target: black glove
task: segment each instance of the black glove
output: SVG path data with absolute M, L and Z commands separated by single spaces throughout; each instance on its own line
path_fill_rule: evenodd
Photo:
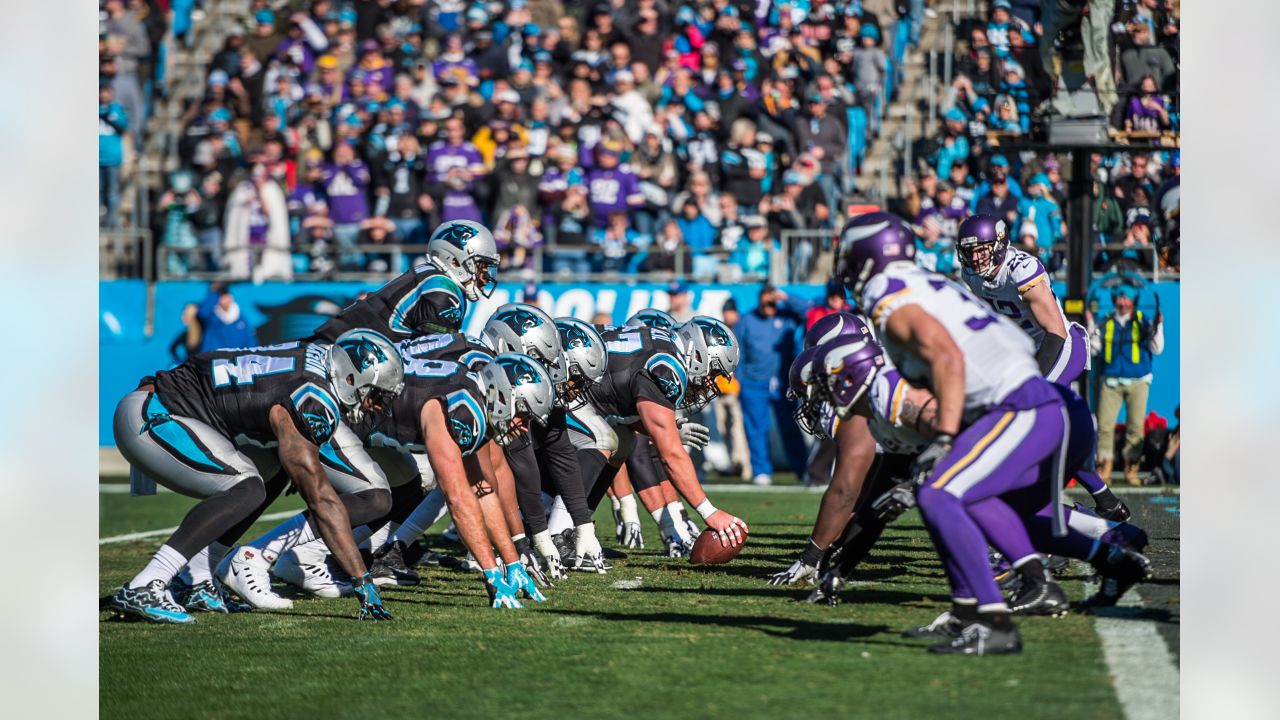
M 939 433 L 918 457 L 913 465 L 911 473 L 913 482 L 916 487 L 921 487 L 931 474 L 935 465 L 951 451 L 954 439 L 951 435 Z
M 915 485 L 914 481 L 908 480 L 901 482 L 880 496 L 872 503 L 871 507 L 876 516 L 887 523 L 895 520 L 916 504 L 914 495 Z

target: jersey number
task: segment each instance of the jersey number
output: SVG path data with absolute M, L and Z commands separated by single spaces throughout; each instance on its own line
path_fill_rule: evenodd
M 607 351 L 612 354 L 618 354 L 622 355 L 635 353 L 642 349 L 642 342 L 640 334 L 638 331 L 623 332 L 618 334 L 615 339 L 606 342 Z
M 295 367 L 295 358 L 276 357 L 250 354 L 239 356 L 233 359 L 215 359 L 212 364 L 212 371 L 214 387 L 219 388 L 231 385 L 245 385 L 252 384 L 256 377 L 293 371 Z
M 1023 330 L 1029 332 L 1035 329 L 1035 325 L 1029 320 L 1024 318 L 1021 312 L 1016 304 L 1007 300 L 997 299 L 992 301 L 994 306 L 999 313 L 1016 321 Z
M 454 373 L 459 366 L 453 362 L 420 358 L 412 358 L 405 364 L 404 369 L 405 374 L 424 378 L 436 378 L 447 377 Z
M 969 329 L 976 332 L 997 321 L 997 317 L 988 313 L 982 303 L 974 299 L 954 285 L 941 280 L 930 280 L 929 285 L 935 290 L 940 291 L 947 288 L 955 292 L 963 301 L 975 305 L 980 315 L 970 317 L 964 323 Z

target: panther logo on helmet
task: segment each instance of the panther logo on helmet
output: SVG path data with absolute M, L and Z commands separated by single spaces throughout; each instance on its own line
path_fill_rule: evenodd
M 523 309 L 518 308 L 507 310 L 495 316 L 496 320 L 509 326 L 519 334 L 523 331 L 537 327 L 543 323 L 543 320 L 533 313 Z
M 446 228 L 437 235 L 437 238 L 446 241 L 460 249 L 465 249 L 466 243 L 478 234 L 473 228 L 461 223 L 455 223 Z
M 731 334 L 727 332 L 723 327 L 717 324 L 704 321 L 700 319 L 694 319 L 698 326 L 704 329 L 708 341 L 708 345 L 728 347 L 733 347 L 735 342 Z
M 520 385 L 532 383 L 538 383 L 540 379 L 540 375 L 539 371 L 527 362 L 519 358 L 514 358 L 508 357 L 501 365 L 505 371 L 508 378 L 513 385 Z
M 338 343 L 340 347 L 346 352 L 355 367 L 360 370 L 365 370 L 380 362 L 386 362 L 387 356 L 379 346 L 365 338 L 359 337 L 353 337 Z

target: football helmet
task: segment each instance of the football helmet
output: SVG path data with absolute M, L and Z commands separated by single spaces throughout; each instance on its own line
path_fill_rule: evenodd
M 850 335 L 857 337 L 871 337 L 872 333 L 870 326 L 861 316 L 845 312 L 837 312 L 825 316 L 816 321 L 806 332 L 804 336 L 804 348 L 811 348 L 843 336 Z
M 684 365 L 688 375 L 688 388 L 684 397 L 684 408 L 696 409 L 705 405 L 718 395 L 716 381 L 718 377 L 732 378 L 740 357 L 740 350 L 737 340 L 732 331 L 724 322 L 708 316 L 699 315 L 676 327 L 675 334 L 684 357 Z
M 524 353 L 534 358 L 547 370 L 556 392 L 556 403 L 560 402 L 569 374 L 555 323 L 549 315 L 535 306 L 523 303 L 508 303 L 498 308 L 485 325 L 481 334 L 496 353 Z
M 815 360 L 822 347 L 810 347 L 799 353 L 793 362 L 789 371 L 787 397 L 798 402 L 793 416 L 799 426 L 808 434 L 821 438 L 832 437 L 837 421 L 825 394 L 820 387 L 823 380 L 816 372 Z
M 526 354 L 516 353 L 503 353 L 479 371 L 480 384 L 485 394 L 485 407 L 491 438 L 500 445 L 506 445 L 523 433 L 532 421 L 546 425 L 553 406 L 553 390 L 546 370 L 533 358 Z
M 366 329 L 354 329 L 341 334 L 329 349 L 328 370 L 330 384 L 343 410 L 344 417 L 352 424 L 359 423 L 364 417 L 366 411 L 377 409 L 383 412 L 389 411 L 391 403 L 404 389 L 404 372 L 400 352 L 386 337 L 375 331 Z
M 626 320 L 624 326 L 638 327 L 643 326 L 668 330 L 672 330 L 679 324 L 669 313 L 653 308 L 647 308 L 639 311 Z
M 882 212 L 874 212 L 855 216 L 846 223 L 840 234 L 839 249 L 836 274 L 860 302 L 862 290 L 870 280 L 895 262 L 914 262 L 915 254 L 914 234 L 905 221 L 895 215 Z
M 989 280 L 994 278 L 1005 259 L 1009 245 L 1009 238 L 1005 220 L 986 215 L 973 215 L 962 222 L 958 229 L 957 255 L 962 265 L 979 276 Z
M 490 297 L 497 284 L 494 272 L 500 262 L 495 240 L 491 232 L 481 224 L 467 220 L 453 220 L 442 224 L 435 230 L 428 241 L 427 255 L 462 288 L 468 300 L 475 302 L 482 296 L 486 298 Z
M 564 400 L 566 407 L 578 402 L 587 388 L 599 382 L 604 376 L 607 370 L 608 359 L 606 346 L 600 335 L 590 324 L 571 317 L 565 317 L 554 320 L 568 376 L 564 386 Z
M 873 339 L 842 337 L 819 347 L 815 362 L 824 381 L 822 385 L 827 400 L 841 416 L 846 416 L 853 406 L 868 390 L 885 362 L 883 350 Z

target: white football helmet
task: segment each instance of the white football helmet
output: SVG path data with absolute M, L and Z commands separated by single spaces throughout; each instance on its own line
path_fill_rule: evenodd
M 503 353 L 479 371 L 480 384 L 485 394 L 485 406 L 490 436 L 497 444 L 505 446 L 524 432 L 532 422 L 547 423 L 553 406 L 553 390 L 545 369 L 530 356 L 518 353 Z
M 498 308 L 484 326 L 482 334 L 487 343 L 498 353 L 523 353 L 529 355 L 539 362 L 548 372 L 556 391 L 557 403 L 561 398 L 565 383 L 570 379 L 555 323 L 549 315 L 535 306 L 523 303 L 508 303 Z
M 391 402 L 404 390 L 404 372 L 401 357 L 396 347 L 384 336 L 372 330 L 354 329 L 341 334 L 329 349 L 328 370 L 330 383 L 343 409 L 345 418 L 351 423 L 359 423 L 367 411 L 376 409 L 383 412 L 389 410 Z
M 555 323 L 568 373 L 568 379 L 565 385 L 565 402 L 566 408 L 579 400 L 586 389 L 600 381 L 607 371 L 608 359 L 607 351 L 604 341 L 592 325 L 572 317 L 556 318 Z
M 475 302 L 481 296 L 489 298 L 497 285 L 494 270 L 501 263 L 494 238 L 491 232 L 481 224 L 467 220 L 455 220 L 441 224 L 429 238 L 427 253 L 462 289 L 468 300 Z
M 719 394 L 715 380 L 720 377 L 731 378 L 739 362 L 740 350 L 733 332 L 724 322 L 708 316 L 699 315 L 678 326 L 675 333 L 684 356 L 684 365 L 688 374 L 688 388 L 684 397 L 684 408 L 695 409 L 704 406 Z

